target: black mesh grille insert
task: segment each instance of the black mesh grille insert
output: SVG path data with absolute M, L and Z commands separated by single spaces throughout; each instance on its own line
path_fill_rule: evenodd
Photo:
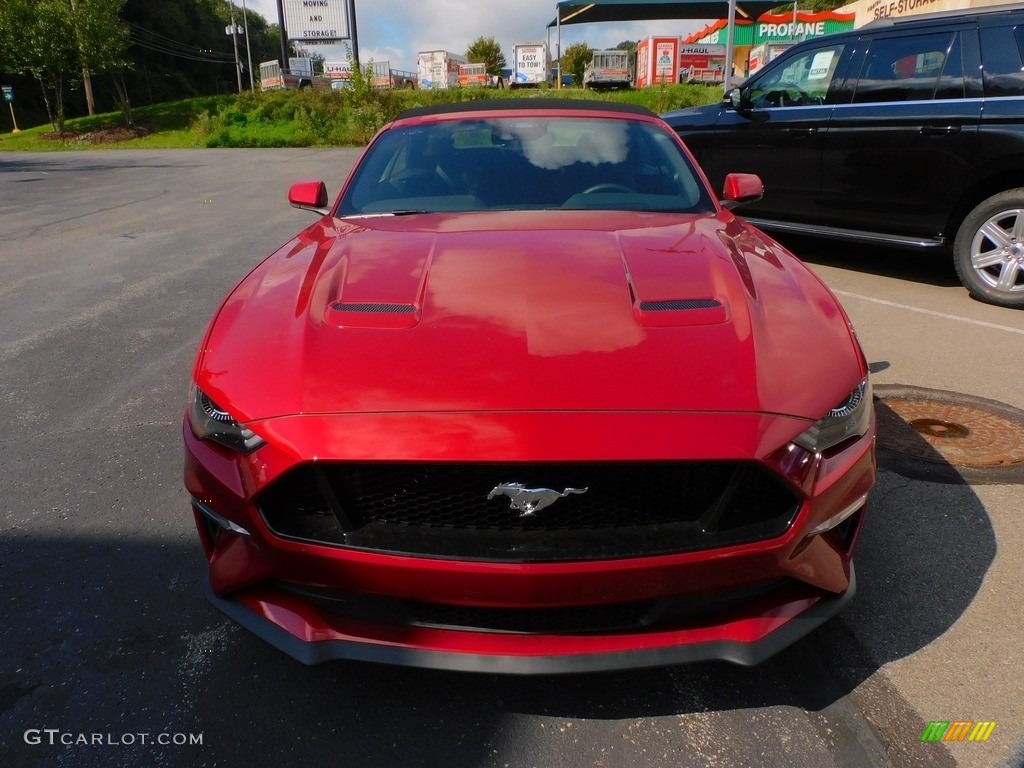
M 342 311 L 371 314 L 412 314 L 415 310 L 415 306 L 408 304 L 380 303 L 351 303 L 337 302 L 332 305 L 332 308 L 338 311 Z
M 269 527 L 281 536 L 369 550 L 436 557 L 521 562 L 585 560 L 644 556 L 710 548 L 775 537 L 789 528 L 801 499 L 770 472 L 756 464 L 716 462 L 599 463 L 544 464 L 488 463 L 473 464 L 421 463 L 323 463 L 300 465 L 263 491 L 258 502 Z M 587 489 L 587 493 L 567 495 L 529 517 L 512 508 L 506 495 L 488 499 L 489 491 L 504 483 L 522 483 L 528 488 Z
M 664 311 L 687 310 L 708 309 L 717 308 L 722 306 L 721 302 L 712 298 L 703 298 L 699 299 L 683 299 L 648 301 L 644 301 L 640 303 L 640 310 L 655 312 Z

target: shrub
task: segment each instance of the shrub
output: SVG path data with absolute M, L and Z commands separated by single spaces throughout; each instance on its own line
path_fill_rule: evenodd
M 352 90 L 335 91 L 313 88 L 219 97 L 215 102 L 206 102 L 191 121 L 190 131 L 194 142 L 199 145 L 223 147 L 337 146 L 362 146 L 387 122 L 412 107 L 473 100 L 530 97 L 523 92 L 478 88 L 429 91 L 374 89 L 366 75 L 354 78 Z M 721 88 L 690 84 L 658 86 L 644 89 L 603 93 L 576 89 L 548 89 L 545 96 L 573 99 L 591 99 L 632 103 L 645 106 L 657 114 L 688 106 L 712 103 L 721 98 Z

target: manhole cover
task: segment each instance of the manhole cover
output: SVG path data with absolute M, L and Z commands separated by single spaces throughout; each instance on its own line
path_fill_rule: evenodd
M 1002 403 L 957 393 L 898 385 L 881 385 L 875 387 L 880 455 L 883 465 L 903 474 L 938 481 L 1011 483 L 1024 481 L 1024 412 Z

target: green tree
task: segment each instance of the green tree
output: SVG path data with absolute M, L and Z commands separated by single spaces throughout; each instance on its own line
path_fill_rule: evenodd
M 152 103 L 192 96 L 235 91 L 237 86 L 232 40 L 225 32 L 225 25 L 229 23 L 231 8 L 226 0 L 126 0 L 123 16 L 131 31 L 130 57 L 135 68 L 125 73 L 129 88 Z M 257 73 L 260 62 L 280 58 L 280 44 L 276 25 L 272 26 L 248 3 L 247 21 L 253 66 Z M 239 38 L 240 53 L 248 67 L 245 39 Z M 240 4 L 235 0 L 236 23 L 243 23 Z
M 593 50 L 585 41 L 568 45 L 561 55 L 561 72 L 572 74 L 575 86 L 582 86 L 583 82 L 584 71 L 593 58 Z
M 492 37 L 486 37 L 480 36 L 467 49 L 466 56 L 470 63 L 485 63 L 487 75 L 498 76 L 506 66 L 506 60 L 498 42 Z
M 74 0 L 74 11 L 71 0 L 0 0 L 0 68 L 8 82 L 22 87 L 18 95 L 20 109 L 39 118 L 44 111 L 51 123 L 55 121 L 56 85 L 62 89 L 61 105 L 71 114 L 84 114 L 89 95 L 75 85 L 92 82 L 97 112 L 128 106 L 128 98 L 148 103 L 235 90 L 235 70 L 232 40 L 223 32 L 232 8 L 226 0 Z M 247 16 L 253 66 L 279 56 L 280 46 L 277 28 L 250 7 Z M 42 17 L 62 16 L 60 25 L 36 18 L 37 6 Z M 27 88 L 21 77 L 39 81 L 44 88 Z M 234 0 L 237 22 L 242 22 L 240 4 Z M 244 39 L 240 39 L 242 57 L 246 57 Z M 38 32 L 50 24 L 52 32 Z
M 95 104 L 92 88 L 92 75 L 119 72 L 129 64 L 127 53 L 129 42 L 128 28 L 120 17 L 126 0 L 69 0 L 70 12 L 79 54 L 83 82 L 89 114 L 95 114 Z M 132 123 L 129 101 L 122 77 L 114 79 L 122 109 L 128 122 Z
M 15 22 L 13 11 L 14 6 L 4 2 L 0 7 L 0 72 L 13 72 L 19 70 L 19 62 L 17 57 L 16 36 L 13 26 Z
M 125 0 L 41 0 L 35 3 L 24 0 L 5 0 L 0 10 L 0 33 L 9 67 L 15 71 L 31 73 L 41 84 L 51 122 L 55 120 L 57 129 L 63 130 L 65 115 L 65 89 L 69 80 L 74 81 L 80 71 L 90 114 L 95 112 L 91 86 L 92 74 L 118 70 L 127 64 L 128 33 L 119 16 Z
M 6 65 L 14 72 L 30 74 L 40 83 L 50 120 L 56 130 L 63 131 L 65 119 L 64 94 L 68 73 L 74 70 L 74 64 L 77 60 L 77 47 L 72 28 L 69 7 L 64 0 L 5 0 L 0 6 L 0 41 L 7 51 L 5 55 Z

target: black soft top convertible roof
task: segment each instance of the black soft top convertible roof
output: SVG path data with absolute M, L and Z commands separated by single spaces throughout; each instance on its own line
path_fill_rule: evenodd
M 536 98 L 503 99 L 499 98 L 425 106 L 409 109 L 397 116 L 396 120 L 423 116 L 465 112 L 519 110 L 544 110 L 548 109 L 613 112 L 656 117 L 655 113 L 643 106 L 584 99 Z

